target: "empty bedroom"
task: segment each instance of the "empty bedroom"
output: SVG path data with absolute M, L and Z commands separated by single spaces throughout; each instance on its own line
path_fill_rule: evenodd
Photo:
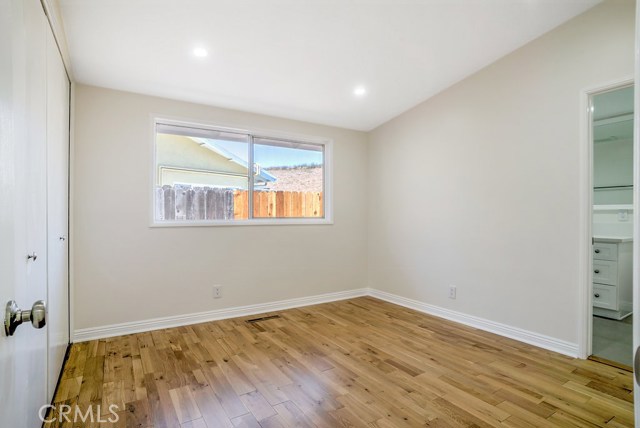
M 638 200 L 640 153 L 637 135 L 639 96 L 635 90 L 638 67 L 637 7 L 634 0 L 0 0 L 0 297 L 4 310 L 0 349 L 0 428 L 422 427 L 632 427 L 640 419 L 637 377 L 640 373 L 640 308 Z

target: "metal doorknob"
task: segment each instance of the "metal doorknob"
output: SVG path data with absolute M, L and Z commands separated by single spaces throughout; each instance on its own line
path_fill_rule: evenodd
M 18 326 L 27 321 L 31 322 L 32 326 L 38 330 L 46 325 L 46 305 L 45 301 L 41 300 L 35 302 L 30 310 L 23 310 L 19 309 L 15 301 L 12 300 L 6 303 L 4 324 L 4 328 L 6 336 L 12 336 Z

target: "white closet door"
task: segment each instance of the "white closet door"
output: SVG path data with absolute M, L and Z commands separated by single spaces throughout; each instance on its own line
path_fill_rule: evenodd
M 51 29 L 47 25 L 47 217 L 48 251 L 48 284 L 47 301 L 49 310 L 48 327 L 48 395 L 52 398 L 57 384 L 69 340 L 68 247 L 68 240 L 69 126 L 69 81 Z
M 0 303 L 3 314 L 7 300 L 15 300 L 21 309 L 30 309 L 35 301 L 46 299 L 47 288 L 46 147 L 46 33 L 47 23 L 40 2 L 36 0 L 0 1 L 0 206 Z M 38 409 L 49 400 L 46 389 L 47 369 L 47 329 L 35 329 L 27 322 L 17 328 L 14 335 L 8 337 L 0 332 L 0 425 L 4 427 L 39 427 Z
M 16 302 L 21 309 L 30 310 L 34 301 L 47 299 L 47 254 L 46 157 L 46 86 L 47 82 L 46 69 L 46 55 L 47 21 L 39 1 L 29 0 L 23 2 L 25 6 L 26 45 L 23 52 L 17 52 L 18 60 L 23 60 L 19 55 L 24 55 L 26 62 L 26 112 L 24 125 L 26 129 L 26 157 L 18 162 L 16 166 L 24 165 L 23 184 L 20 190 L 26 198 L 25 210 L 26 244 L 22 254 L 16 253 L 18 261 L 22 260 L 23 268 L 26 272 L 26 289 L 16 295 Z M 46 394 L 47 364 L 47 328 L 35 330 L 27 321 L 16 330 L 14 339 L 27 337 L 33 349 L 28 352 L 31 359 L 28 376 L 38 381 L 29 384 L 23 382 L 27 389 L 20 394 L 38 398 L 38 408 L 49 401 L 50 397 Z M 22 416 L 31 419 L 38 417 L 31 409 Z

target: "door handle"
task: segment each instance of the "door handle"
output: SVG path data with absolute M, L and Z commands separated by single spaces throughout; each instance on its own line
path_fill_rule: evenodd
M 12 300 L 6 303 L 4 324 L 4 328 L 6 336 L 12 336 L 19 325 L 29 320 L 34 328 L 39 329 L 46 325 L 46 305 L 45 301 L 41 300 L 36 301 L 30 310 L 23 310 L 19 309 L 15 301 Z
M 639 346 L 636 350 L 634 358 L 634 371 L 634 375 L 636 382 L 636 383 L 640 385 L 640 348 Z

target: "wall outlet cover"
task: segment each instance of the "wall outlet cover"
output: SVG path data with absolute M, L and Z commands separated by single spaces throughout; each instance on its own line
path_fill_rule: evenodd
M 457 289 L 456 291 L 456 286 L 450 286 L 449 289 L 449 296 L 447 296 L 451 299 L 456 299 Z
M 213 289 L 213 298 L 215 299 L 222 298 L 222 286 L 214 286 Z

